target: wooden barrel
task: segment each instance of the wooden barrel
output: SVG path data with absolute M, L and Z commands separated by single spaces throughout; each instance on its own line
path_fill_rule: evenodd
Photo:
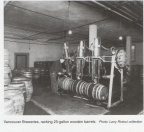
M 11 69 L 9 65 L 10 61 L 10 55 L 7 49 L 4 49 L 4 83 L 5 87 L 7 84 L 8 86 L 11 81 Z
M 29 67 L 25 69 L 28 73 L 29 72 L 33 73 L 34 68 L 33 67 Z
M 76 92 L 79 96 L 80 92 L 80 86 L 83 81 L 80 80 L 77 84 L 76 87 Z
M 5 94 L 5 98 L 9 98 L 14 101 L 15 110 L 15 114 L 18 115 L 23 115 L 24 111 L 24 109 L 25 103 L 23 93 L 19 90 L 14 90 L 16 89 L 11 90 L 7 89 L 9 90 L 6 90 L 4 94 Z
M 4 114 L 7 115 L 15 115 L 15 110 L 14 101 L 12 99 L 8 98 L 4 98 Z
M 71 88 L 69 88 L 71 80 L 71 78 L 67 78 L 63 77 L 65 78 L 60 78 L 58 81 L 58 85 L 61 89 L 65 90 L 69 90 Z
M 76 93 L 76 87 L 79 81 L 80 80 L 76 80 L 73 85 L 73 92 Z
M 10 54 L 8 50 L 6 49 L 4 49 L 4 60 L 10 60 Z
M 86 87 L 88 84 L 87 82 L 84 82 L 81 87 L 82 87 L 81 90 L 81 95 L 85 96 L 83 95 L 85 95 L 85 91 Z
M 95 88 L 95 83 L 94 85 L 92 82 L 88 88 L 87 92 L 87 96 L 90 98 L 92 98 L 92 93 L 94 86 Z
M 96 100 L 106 100 L 108 96 L 108 92 L 107 88 L 103 85 L 99 84 L 95 84 L 94 88 L 93 86 L 92 94 L 92 98 Z
M 9 84 L 11 81 L 11 76 L 10 78 L 11 71 L 10 67 L 6 66 L 8 67 L 4 67 L 4 85 L 9 85 Z
M 6 86 L 4 86 L 4 90 L 7 90 L 9 88 Z
M 8 85 L 7 89 L 10 90 L 19 90 L 22 94 L 23 92 L 24 99 L 26 102 L 26 88 L 24 83 L 22 82 L 12 82 Z
M 79 86 L 79 88 L 77 92 L 78 94 L 82 95 L 83 84 L 86 82 L 82 81 Z
M 8 86 L 10 84 L 11 80 L 10 78 L 5 78 L 4 81 L 4 86 Z
M 40 74 L 36 73 L 33 73 L 33 78 L 35 79 L 39 79 L 40 78 Z
M 69 78 L 65 78 L 65 80 L 63 82 L 63 86 L 64 90 L 68 90 L 69 83 L 70 79 Z
M 31 99 L 33 92 L 33 88 L 32 81 L 30 79 L 21 77 L 17 77 L 13 78 L 12 82 L 18 82 L 16 83 L 20 82 L 21 84 L 21 82 L 25 84 L 26 92 L 26 102 L 29 102 Z
M 63 88 L 63 84 L 62 86 L 63 82 L 63 79 L 64 81 L 65 77 L 61 78 L 58 80 L 58 85 L 62 90 Z
M 80 80 L 73 80 L 70 78 L 63 77 L 65 78 L 60 78 L 58 81 L 58 86 L 62 89 L 64 90 L 68 90 L 79 95 L 85 96 L 92 99 L 97 100 L 102 100 L 100 101 L 106 100 L 106 99 L 108 96 L 108 90 L 104 85 L 98 84 L 88 83 L 84 81 Z
M 46 69 L 45 68 L 41 68 L 40 73 L 41 76 L 47 76 L 46 71 Z
M 9 66 L 5 66 L 4 68 L 4 72 L 5 74 L 8 73 L 6 74 L 11 73 L 11 70 Z
M 4 60 L 4 66 L 9 66 L 10 64 L 10 60 Z
M 73 92 L 71 91 L 73 91 L 72 87 L 73 87 L 74 80 L 71 79 L 69 83 L 69 88 L 68 86 L 69 91 Z
M 39 73 L 40 74 L 41 69 L 39 68 L 34 68 L 33 71 L 33 73 Z
M 33 75 L 32 77 L 32 72 L 28 71 L 24 71 L 23 73 L 22 71 L 22 75 L 25 77 L 26 77 L 30 79 L 32 79 Z
M 89 87 L 91 84 L 92 83 L 86 83 L 83 90 L 83 95 L 85 96 L 89 95 L 86 93 L 89 91 L 87 91 Z

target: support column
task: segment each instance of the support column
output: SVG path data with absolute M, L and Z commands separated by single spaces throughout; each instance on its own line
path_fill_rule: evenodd
M 129 65 L 130 70 L 131 68 L 131 38 L 132 37 L 128 36 L 126 38 L 126 46 L 127 60 L 127 65 Z
M 89 48 L 92 49 L 91 44 L 94 44 L 94 38 L 97 38 L 97 25 L 89 25 Z

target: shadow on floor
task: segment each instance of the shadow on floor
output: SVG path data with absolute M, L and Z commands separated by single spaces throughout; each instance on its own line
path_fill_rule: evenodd
M 126 93 L 125 91 L 124 96 L 124 101 L 116 106 L 110 109 L 110 113 L 108 114 L 113 115 L 137 115 L 143 108 L 143 87 L 139 82 L 133 81 L 125 87 L 127 87 Z M 38 107 L 33 103 L 31 102 L 27 102 L 29 103 L 26 103 L 24 115 L 49 115 L 49 114 L 45 112 L 45 111 Z M 36 97 L 37 95 L 37 97 L 42 95 L 42 93 L 45 93 L 49 91 L 45 90 L 47 91 L 40 89 L 34 97 Z

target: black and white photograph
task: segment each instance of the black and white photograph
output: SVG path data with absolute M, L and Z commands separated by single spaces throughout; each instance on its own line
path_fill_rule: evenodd
M 143 103 L 143 29 L 143 1 L 139 0 L 126 0 L 120 1 L 116 0 L 112 1 L 104 0 L 92 0 L 88 1 L 3 1 L 4 18 L 4 22 L 3 26 L 4 30 L 4 85 L 3 89 L 4 93 L 4 115 L 17 115 L 21 116 L 42 115 L 101 115 L 105 116 L 112 115 L 135 115 L 139 116 L 144 114 Z

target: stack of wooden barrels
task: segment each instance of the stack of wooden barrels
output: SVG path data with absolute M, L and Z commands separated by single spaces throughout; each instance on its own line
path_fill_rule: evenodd
M 24 68 L 26 69 L 23 69 L 20 71 L 21 75 L 27 78 L 32 79 L 33 75 L 33 69 L 29 68 Z
M 34 68 L 33 73 L 33 78 L 36 79 L 40 78 L 40 72 L 41 72 L 40 68 Z
M 11 80 L 11 75 L 10 60 L 10 54 L 8 50 L 6 49 L 4 49 L 4 91 L 7 91 L 8 89 L 8 85 L 10 84 Z M 15 113 L 14 100 L 12 100 L 9 96 L 5 96 L 4 99 L 4 114 L 9 115 L 14 115 Z
M 11 74 L 10 61 L 10 54 L 8 50 L 6 49 L 4 49 L 4 84 L 5 86 L 9 85 L 9 84 L 11 81 Z
M 31 79 L 24 77 L 17 77 L 13 78 L 11 83 L 6 87 L 5 88 L 5 93 L 4 91 L 6 107 L 5 108 L 5 114 L 6 114 L 23 115 L 24 113 L 25 103 L 30 101 L 33 93 L 33 88 Z M 12 108 L 14 107 L 14 111 Z M 13 107 L 12 106 L 13 103 Z
M 23 83 L 25 86 L 25 90 L 26 94 L 24 94 L 25 96 L 25 101 L 28 102 L 30 101 L 33 93 L 33 89 L 32 80 L 28 78 L 24 77 L 16 77 L 12 79 L 12 82 L 15 83 Z
M 9 66 L 10 59 L 10 55 L 8 51 L 8 50 L 5 49 L 4 52 L 4 114 L 7 115 L 22 115 L 24 114 L 25 102 L 26 102 L 30 101 L 32 96 L 33 90 L 32 82 L 31 80 L 32 76 L 32 72 L 30 68 L 25 70 L 20 70 L 21 75 L 25 77 L 14 77 L 12 80 L 10 65 Z
M 49 68 L 49 61 L 35 61 L 34 63 L 34 67 L 37 68 Z
M 7 115 L 15 115 L 15 109 L 14 104 L 14 100 L 13 100 L 9 98 L 4 98 L 4 114 Z
M 24 99 L 26 91 L 25 89 L 25 85 L 22 83 L 11 83 L 7 86 L 7 90 L 5 90 L 4 95 L 5 98 L 7 103 L 9 102 L 10 103 L 11 101 L 11 106 L 13 103 L 14 111 L 16 112 L 10 112 L 12 108 L 10 110 L 9 108 L 4 110 L 6 111 L 5 114 L 23 115 L 24 111 L 25 103 L 25 97 Z
M 70 91 L 76 94 L 87 97 L 91 99 L 102 101 L 107 99 L 108 95 L 108 90 L 104 85 L 98 84 L 88 83 L 84 81 L 80 80 L 72 80 L 71 78 L 63 77 L 62 79 L 61 77 L 58 81 L 58 86 L 62 89 L 68 91 Z
M 19 76 L 23 76 L 29 78 L 30 79 L 34 78 L 35 79 L 42 77 L 48 77 L 49 75 L 49 69 L 45 68 L 27 68 L 17 69 L 17 68 L 13 70 L 13 77 Z

